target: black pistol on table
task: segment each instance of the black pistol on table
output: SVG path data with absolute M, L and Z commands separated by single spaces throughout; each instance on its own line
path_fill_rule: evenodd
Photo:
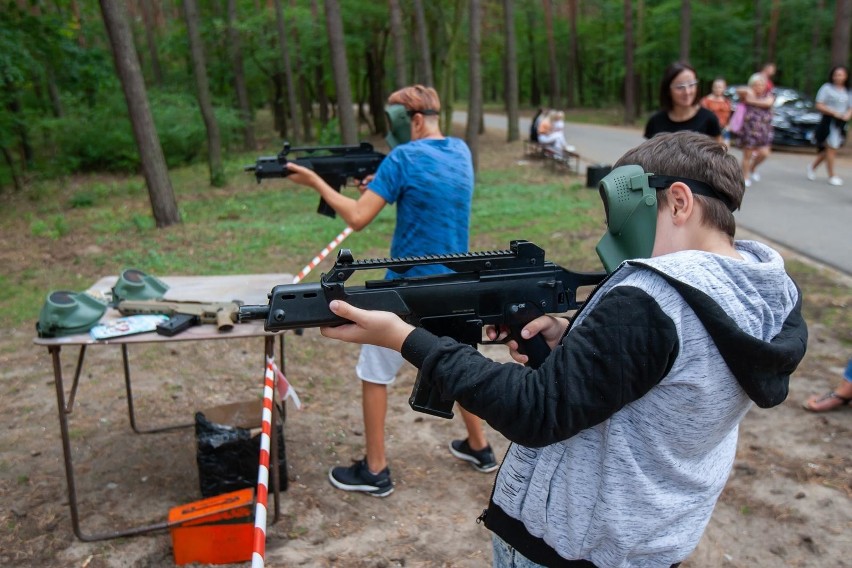
M 386 154 L 375 151 L 371 143 L 363 142 L 357 145 L 291 148 L 289 142 L 285 142 L 282 151 L 276 156 L 259 157 L 254 165 L 246 166 L 244 170 L 254 173 L 259 184 L 263 179 L 287 177 L 290 173 L 286 165 L 290 161 L 315 171 L 330 187 L 340 192 L 350 179 L 362 180 L 367 176 L 375 173 Z M 321 197 L 317 212 L 332 218 L 336 216 L 335 212 Z M 303 154 L 300 156 L 290 156 L 290 154 Z
M 540 315 L 562 313 L 578 309 L 583 304 L 576 299 L 577 288 L 584 286 L 596 286 L 606 277 L 605 273 L 583 273 L 571 271 L 545 260 L 544 250 L 527 240 L 511 241 L 509 250 L 477 252 L 392 259 L 355 260 L 348 249 L 341 250 L 332 271 L 322 275 L 320 282 L 279 285 L 271 290 L 268 305 L 240 306 L 239 320 L 264 319 L 267 332 L 339 325 L 348 322 L 329 311 L 329 302 L 335 299 L 343 300 L 359 308 L 393 312 L 411 324 L 473 346 L 490 342 L 483 338 L 483 327 L 490 325 L 507 325 L 512 338 L 518 341 L 521 351 L 530 357 L 529 366 L 537 367 L 551 351 L 542 337 L 522 340 L 519 333 L 525 325 Z M 437 275 L 368 281 L 363 285 L 345 286 L 346 280 L 359 270 L 388 269 L 401 274 L 416 265 L 441 264 L 453 272 Z M 452 418 L 453 401 L 443 399 L 418 376 L 409 403 L 414 410 L 447 418 Z

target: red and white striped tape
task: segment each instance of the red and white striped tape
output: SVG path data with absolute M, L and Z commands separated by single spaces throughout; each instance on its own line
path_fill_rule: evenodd
M 264 381 L 258 478 L 255 509 L 255 524 L 253 540 L 252 568 L 263 568 L 265 555 L 266 527 L 268 504 L 271 436 L 272 428 L 272 411 L 276 381 L 281 400 L 292 399 L 297 409 L 301 409 L 301 402 L 295 390 L 275 363 L 274 358 L 267 357 Z
M 276 367 L 273 359 L 267 356 L 267 362 L 264 381 L 264 391 L 261 430 L 259 466 L 255 510 L 255 523 L 253 539 L 252 568 L 262 568 L 264 564 L 265 553 L 266 531 L 270 453 L 270 443 L 272 427 L 272 408 L 274 397 L 274 380 L 276 376 Z
M 294 277 L 293 284 L 295 284 L 299 282 L 314 268 L 333 250 L 347 237 L 354 231 L 351 227 L 347 226 L 342 232 L 321 251 L 317 256 L 300 271 L 298 275 Z

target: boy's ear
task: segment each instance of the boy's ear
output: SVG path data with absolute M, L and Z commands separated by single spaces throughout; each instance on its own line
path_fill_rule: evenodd
M 684 222 L 692 215 L 695 203 L 693 194 L 686 184 L 682 182 L 675 182 L 669 188 L 667 194 L 667 207 L 675 222 Z

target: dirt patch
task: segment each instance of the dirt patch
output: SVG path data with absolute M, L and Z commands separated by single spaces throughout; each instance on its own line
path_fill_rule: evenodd
M 358 348 L 322 339 L 315 329 L 301 335 L 287 334 L 287 373 L 305 404 L 300 412 L 288 404 L 285 428 L 289 488 L 282 496 L 280 521 L 268 524 L 267 566 L 424 567 L 428 566 L 477 567 L 490 565 L 490 534 L 475 521 L 487 501 L 495 474 L 482 475 L 449 455 L 447 444 L 465 431 L 459 420 L 448 421 L 411 412 L 406 404 L 414 379 L 414 369 L 406 368 L 390 391 L 387 445 L 396 490 L 387 500 L 333 490 L 326 477 L 329 468 L 363 456 L 360 386 L 352 370 Z M 683 568 L 746 567 L 852 567 L 852 465 L 851 408 L 823 415 L 804 412 L 800 403 L 810 394 L 830 390 L 839 380 L 848 355 L 848 328 L 823 315 L 847 310 L 852 292 L 847 278 L 813 266 L 797 278 L 811 304 L 809 353 L 792 380 L 789 399 L 775 410 L 752 410 L 743 423 L 735 468 L 701 542 Z M 172 565 L 171 536 L 166 532 L 86 544 L 72 534 L 51 364 L 46 349 L 33 346 L 31 324 L 7 330 L 0 339 L 0 411 L 4 417 L 0 441 L 0 566 L 155 567 Z M 108 532 L 143 522 L 162 522 L 171 507 L 200 499 L 193 430 L 189 429 L 154 435 L 135 435 L 128 425 L 120 351 L 113 347 L 92 347 L 70 419 L 70 437 L 77 471 L 81 521 L 85 533 Z M 142 427 L 192 421 L 196 409 L 261 397 L 261 339 L 224 342 L 180 343 L 167 348 L 136 346 L 130 352 L 137 415 Z M 69 256 L 67 241 L 28 248 L 26 236 L 2 232 L 4 251 L 31 251 L 27 254 L 3 253 L 5 271 L 21 279 L 32 262 L 55 262 L 60 268 Z M 64 349 L 66 385 L 70 384 L 77 351 Z M 489 438 L 500 456 L 508 442 L 489 429 Z M 100 269 L 67 266 L 96 280 Z M 79 253 L 95 243 L 81 239 L 70 247 Z M 489 355 L 505 357 L 501 350 L 489 348 Z

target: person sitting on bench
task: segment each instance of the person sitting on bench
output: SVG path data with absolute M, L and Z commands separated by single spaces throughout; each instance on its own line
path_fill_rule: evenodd
M 575 147 L 571 145 L 567 144 L 564 134 L 564 112 L 556 110 L 549 112 L 545 120 L 541 121 L 538 134 L 538 141 L 544 149 L 546 155 L 557 158 L 569 157 L 565 154 L 571 154 L 575 152 Z

